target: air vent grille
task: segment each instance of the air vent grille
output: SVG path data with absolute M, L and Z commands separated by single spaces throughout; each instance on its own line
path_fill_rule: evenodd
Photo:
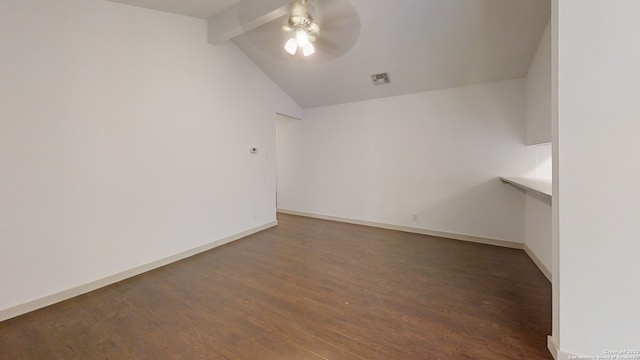
M 371 79 L 372 79 L 374 85 L 384 85 L 390 83 L 390 81 L 388 73 L 381 73 L 377 74 L 371 75 Z

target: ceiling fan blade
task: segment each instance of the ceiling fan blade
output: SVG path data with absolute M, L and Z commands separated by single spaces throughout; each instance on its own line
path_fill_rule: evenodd
M 318 0 L 319 16 L 322 16 L 319 20 L 321 29 L 318 48 L 325 48 L 329 56 L 336 58 L 343 55 L 353 47 L 359 37 L 361 28 L 360 19 L 357 12 L 350 2 L 343 0 Z

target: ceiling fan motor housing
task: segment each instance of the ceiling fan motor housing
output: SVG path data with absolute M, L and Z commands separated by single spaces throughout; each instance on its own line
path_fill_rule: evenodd
M 313 20 L 310 15 L 303 16 L 299 15 L 292 14 L 289 18 L 288 21 L 289 26 L 293 28 L 304 27 L 309 27 L 313 22 Z
M 319 27 L 310 14 L 308 10 L 308 5 L 310 2 L 306 0 L 298 0 L 293 3 L 290 16 L 287 22 L 287 31 L 294 31 L 300 29 L 306 30 L 309 36 L 312 41 L 318 37 L 319 33 Z

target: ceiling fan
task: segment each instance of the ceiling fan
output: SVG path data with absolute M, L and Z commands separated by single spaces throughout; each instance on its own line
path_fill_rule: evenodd
M 256 49 L 280 60 L 289 62 L 293 61 L 298 62 L 304 59 L 313 58 L 313 62 L 320 62 L 333 60 L 347 53 L 355 44 L 360 34 L 360 18 L 356 9 L 349 0 L 294 0 L 290 5 L 287 15 L 265 24 L 248 32 L 243 35 Z
M 309 11 L 310 3 L 313 0 L 297 0 L 292 4 L 290 14 L 286 23 L 283 27 L 283 31 L 293 34 L 285 44 L 283 49 L 292 56 L 296 55 L 298 48 L 302 49 L 303 56 L 309 56 L 315 54 L 315 49 L 313 42 L 319 37 L 320 28 L 317 22 L 315 22 Z

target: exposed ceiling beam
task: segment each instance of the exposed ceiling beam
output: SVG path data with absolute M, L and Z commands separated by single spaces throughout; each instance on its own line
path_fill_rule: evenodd
M 245 0 L 223 12 L 208 19 L 208 42 L 215 45 L 232 39 L 237 36 L 281 17 L 288 13 L 291 0 Z

